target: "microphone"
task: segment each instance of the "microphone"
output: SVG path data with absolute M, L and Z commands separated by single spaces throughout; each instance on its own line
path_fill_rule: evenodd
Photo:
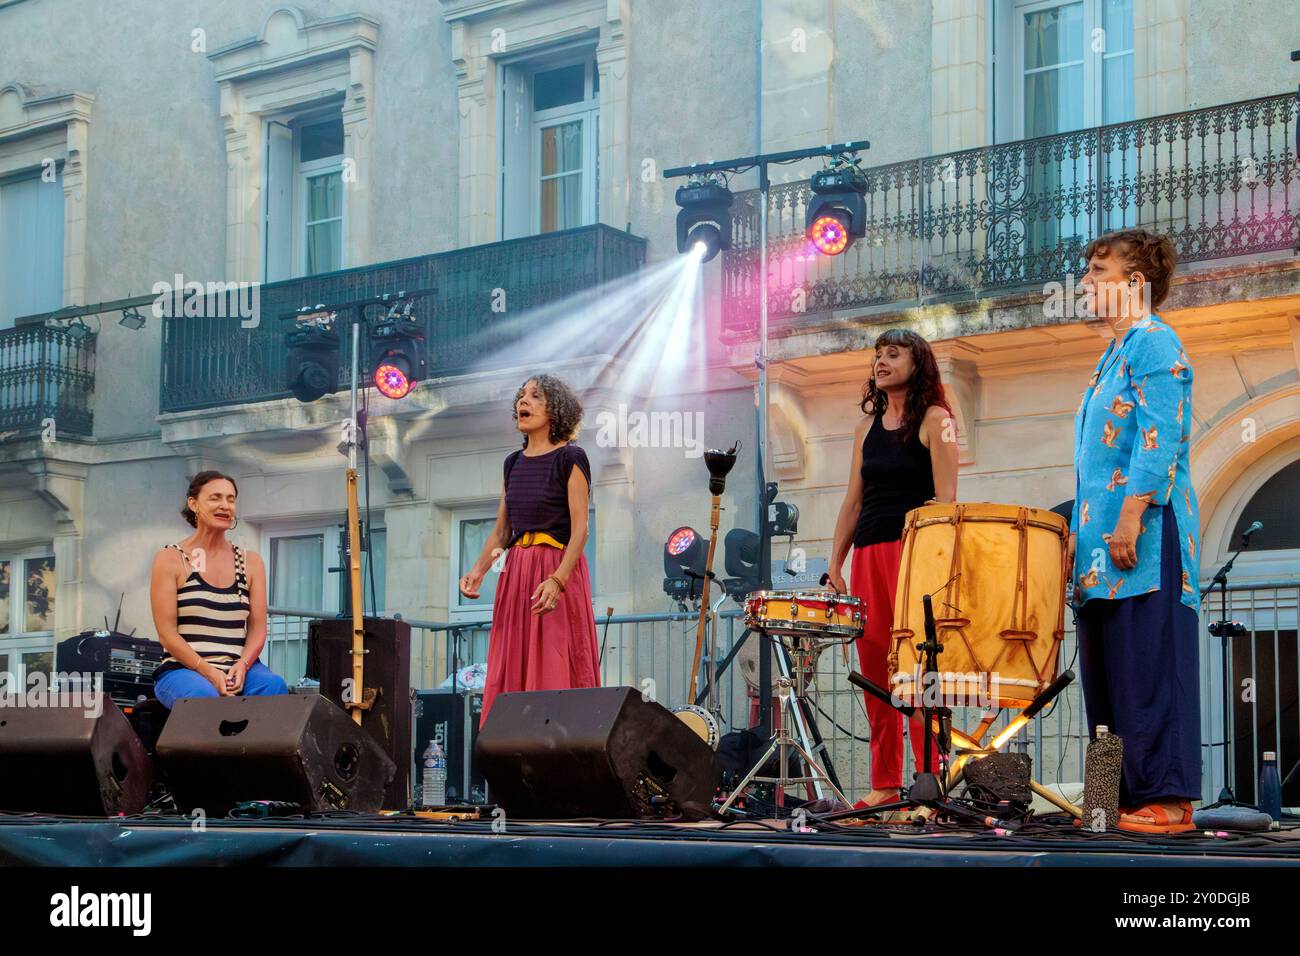
M 1258 521 L 1254 521 L 1242 534 L 1243 548 L 1247 545 L 1251 536 L 1255 533 L 1263 528 L 1262 522 Z

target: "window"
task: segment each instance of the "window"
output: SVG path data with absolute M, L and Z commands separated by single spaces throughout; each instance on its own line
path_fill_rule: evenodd
M 1295 461 L 1283 468 L 1267 480 L 1252 497 L 1238 519 L 1230 542 L 1234 549 L 1240 546 L 1241 535 L 1252 522 L 1259 520 L 1264 526 L 1251 537 L 1250 548 L 1252 556 L 1264 551 L 1290 551 L 1300 558 L 1300 524 L 1294 520 L 1295 501 L 1300 500 L 1300 461 Z
M 1012 0 L 1007 6 L 1011 14 L 999 27 L 1004 46 L 1011 49 L 1011 69 L 998 77 L 1003 86 L 1001 101 L 1012 103 L 1011 116 L 994 116 L 1000 139 L 1030 139 L 1132 120 L 1134 111 L 1133 0 Z M 1059 245 L 1088 240 L 1095 229 L 1096 213 L 1070 197 L 1087 190 L 1094 176 L 1093 159 L 1076 160 L 1070 147 L 1065 147 L 1064 158 L 1043 162 L 1041 154 L 1027 157 L 1025 175 L 1031 193 L 1045 209 L 1024 223 L 1026 250 L 1031 255 L 1044 254 L 1051 262 Z M 1110 178 L 1125 170 L 1131 176 L 1135 157 L 1122 150 L 1107 153 L 1102 176 Z M 1135 220 L 1134 209 L 1112 208 L 1106 212 L 1106 228 L 1119 228 Z
M 0 554 L 0 674 L 12 674 L 16 688 L 25 688 L 28 675 L 39 671 L 49 676 L 53 669 L 53 640 L 56 587 L 55 559 L 46 546 L 23 552 Z
M 504 67 L 502 162 L 502 238 L 567 229 L 598 222 L 599 74 L 594 57 L 589 50 Z
M 266 124 L 267 158 L 267 184 L 264 211 L 264 271 L 267 281 L 336 271 L 344 267 L 344 225 L 344 133 L 341 112 L 334 110 L 286 120 L 269 120 Z
M 489 570 L 480 586 L 478 599 L 465 598 L 459 591 L 459 579 L 472 568 L 495 524 L 496 506 L 484 506 L 457 512 L 452 519 L 453 559 L 450 563 L 449 616 L 452 621 L 485 621 L 491 618 L 499 574 L 494 570 Z M 595 512 L 594 508 L 589 511 L 589 534 L 584 550 L 594 595 L 596 589 Z
M 1015 73 L 1019 78 L 1015 95 L 1017 128 L 1011 138 L 1030 138 L 1131 120 L 1134 113 L 1133 0 L 1035 0 L 1016 0 L 1013 25 Z
M 304 611 L 331 617 L 347 610 L 350 585 L 346 556 L 347 529 L 345 524 L 285 529 L 267 534 L 268 606 L 288 611 Z M 308 634 L 305 618 L 272 615 L 268 623 L 268 643 L 261 660 L 292 684 L 305 673 Z M 374 560 L 374 599 L 371 598 L 370 555 L 362 554 L 363 605 L 368 616 L 385 610 L 386 560 L 386 531 L 380 528 L 372 528 L 371 554 Z
M 38 172 L 0 182 L 0 328 L 11 328 L 16 317 L 59 309 L 63 299 L 64 224 L 64 195 L 61 169 L 55 167 L 47 177 Z
M 268 600 L 271 607 L 336 614 L 347 609 L 349 586 L 346 557 L 347 533 L 346 524 L 276 532 L 269 536 Z M 385 607 L 386 563 L 386 529 L 372 528 L 370 553 L 362 553 L 362 574 L 364 605 L 367 614 L 382 613 Z M 372 555 L 374 563 L 374 597 L 372 602 L 370 575 Z

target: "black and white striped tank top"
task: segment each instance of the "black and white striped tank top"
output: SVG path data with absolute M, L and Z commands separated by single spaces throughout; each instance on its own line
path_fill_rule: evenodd
M 204 661 L 224 671 L 228 670 L 240 657 L 246 636 L 246 627 L 251 605 L 243 551 L 233 544 L 236 576 L 234 583 L 226 588 L 217 588 L 206 582 L 192 565 L 189 556 L 176 543 L 165 546 L 180 552 L 190 572 L 185 582 L 177 591 L 177 631 Z M 167 654 L 155 674 L 155 678 L 165 672 L 186 666 Z

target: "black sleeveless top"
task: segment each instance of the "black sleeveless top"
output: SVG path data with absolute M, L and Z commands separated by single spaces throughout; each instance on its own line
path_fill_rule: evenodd
M 864 485 L 862 506 L 855 531 L 854 546 L 859 547 L 901 539 L 905 513 L 922 505 L 935 495 L 930 453 L 920 441 L 919 432 L 905 442 L 901 440 L 902 429 L 890 430 L 883 427 L 882 416 L 876 415 L 863 441 L 861 475 Z

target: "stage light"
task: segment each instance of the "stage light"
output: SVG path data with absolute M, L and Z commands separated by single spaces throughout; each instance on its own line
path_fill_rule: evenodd
M 128 309 L 124 309 L 118 323 L 127 328 L 134 330 L 138 330 L 144 327 L 146 323 L 146 318 L 135 308 L 133 307 Z
M 73 317 L 64 328 L 69 337 L 76 341 L 83 341 L 91 335 L 92 331 L 88 325 L 79 317 Z
M 333 328 L 334 314 L 326 312 L 311 314 L 298 320 L 298 324 L 284 335 L 287 349 L 286 372 L 288 387 L 296 399 L 302 402 L 311 402 L 335 391 L 338 386 L 340 340 Z
M 866 222 L 865 202 L 866 178 L 854 161 L 840 160 L 813 175 L 809 181 L 813 194 L 806 213 L 806 234 L 816 249 L 824 255 L 837 255 L 846 251 L 855 239 L 864 235 Z
M 682 526 L 673 531 L 665 542 L 663 554 L 664 577 L 664 592 L 677 601 L 682 602 L 689 596 L 693 598 L 698 597 L 702 589 L 702 578 L 706 559 L 705 548 L 706 542 L 696 530 L 688 526 Z
M 738 602 L 743 601 L 745 595 L 758 589 L 759 579 L 759 568 L 760 543 L 758 534 L 746 529 L 736 528 L 728 532 L 724 540 L 724 565 L 727 576 L 722 582 L 726 593 Z
M 770 504 L 769 519 L 772 525 L 772 535 L 777 536 L 795 536 L 798 532 L 799 509 L 795 505 L 780 501 Z
M 821 216 L 813 223 L 809 230 L 809 235 L 816 249 L 824 255 L 838 255 L 846 249 L 849 243 L 849 224 L 845 221 L 847 217 L 837 213 L 829 213 Z
M 382 394 L 391 399 L 403 399 L 424 376 L 426 368 L 425 335 L 418 321 L 411 316 L 411 305 L 408 301 L 402 311 L 396 303 L 384 318 L 376 325 L 371 334 L 372 347 L 370 364 L 374 384 Z
M 690 253 L 703 262 L 711 260 L 720 251 L 731 249 L 731 231 L 730 208 L 734 196 L 719 177 L 696 177 L 676 190 L 675 199 L 680 208 L 677 217 L 677 246 L 679 253 Z

